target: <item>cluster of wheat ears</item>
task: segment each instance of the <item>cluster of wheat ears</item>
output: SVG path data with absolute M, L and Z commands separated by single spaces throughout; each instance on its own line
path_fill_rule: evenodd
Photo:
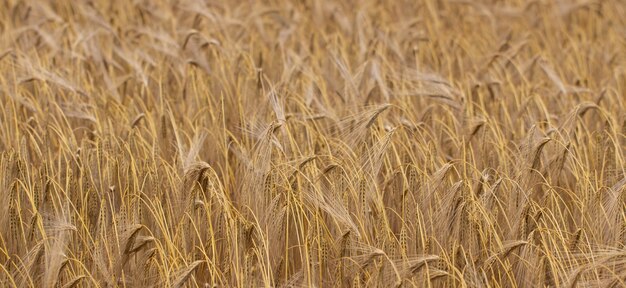
M 118 0 L 64 1 L 4 0 L 0 7 L 0 287 L 589 287 L 626 285 L 626 4 L 620 0 L 537 0 L 275 1 Z

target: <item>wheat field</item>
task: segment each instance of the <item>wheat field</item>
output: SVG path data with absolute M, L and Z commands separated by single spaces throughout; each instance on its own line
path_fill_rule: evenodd
M 494 0 L 200 1 L 190 0 L 84 1 L 4 0 L 0 2 L 0 204 L 0 287 L 625 287 L 626 280 L 626 4 L 621 0 Z

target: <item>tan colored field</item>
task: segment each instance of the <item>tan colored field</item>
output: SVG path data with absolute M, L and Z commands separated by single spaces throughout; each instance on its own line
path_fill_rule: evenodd
M 626 287 L 626 4 L 622 0 L 558 1 L 485 0 L 355 1 L 165 1 L 63 1 L 3 0 L 0 7 L 0 287 L 600 287 Z

